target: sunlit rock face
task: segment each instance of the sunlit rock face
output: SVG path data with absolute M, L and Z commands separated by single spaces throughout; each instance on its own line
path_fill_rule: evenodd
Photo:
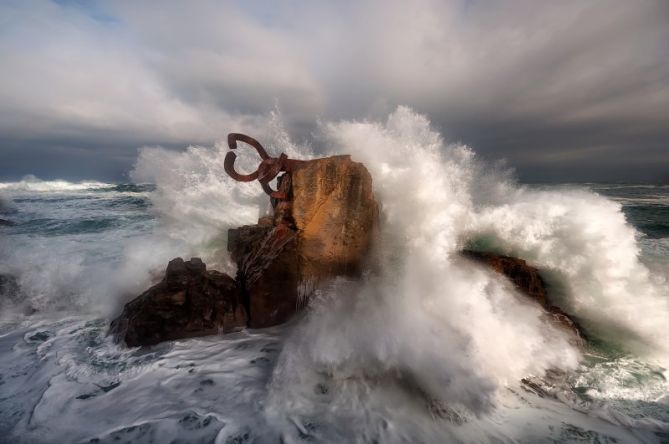
M 372 177 L 363 164 L 351 160 L 350 156 L 335 156 L 309 162 L 293 174 L 293 193 L 292 214 L 298 234 L 298 250 L 302 280 L 330 278 L 334 275 L 359 276 L 363 269 L 378 226 L 379 209 L 372 190 Z

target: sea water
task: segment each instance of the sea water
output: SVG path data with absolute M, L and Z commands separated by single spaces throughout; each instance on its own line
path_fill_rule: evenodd
M 257 183 L 234 183 L 222 170 L 227 146 L 191 147 L 181 153 L 152 147 L 141 151 L 129 183 L 42 181 L 30 176 L 19 182 L 0 184 L 0 217 L 16 224 L 0 227 L 0 403 L 0 442 L 24 443 L 77 442 L 203 443 L 328 442 L 430 443 L 435 442 L 571 442 L 586 443 L 669 442 L 669 328 L 669 186 L 628 184 L 519 185 L 507 167 L 482 162 L 471 148 L 446 141 L 423 116 L 401 106 L 384 121 L 322 123 L 316 136 L 327 151 L 317 155 L 347 153 L 370 168 L 381 209 L 382 241 L 374 253 L 379 270 L 356 282 L 337 280 L 313 296 L 307 309 L 285 326 L 170 342 L 147 348 L 125 348 L 106 335 L 109 323 L 124 303 L 158 280 L 170 258 L 201 256 L 210 268 L 235 273 L 226 251 L 227 228 L 254 222 L 270 208 Z M 546 323 L 539 308 L 526 301 L 503 277 L 459 257 L 465 247 L 518 256 L 541 269 L 554 301 L 581 323 L 590 343 L 582 350 L 563 332 Z M 294 145 L 281 130 L 267 134 L 269 149 L 300 159 L 315 156 L 309 147 Z M 242 156 L 240 168 L 251 169 L 255 159 Z

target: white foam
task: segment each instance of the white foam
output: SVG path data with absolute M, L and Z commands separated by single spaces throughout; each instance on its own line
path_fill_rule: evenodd
M 488 247 L 522 257 L 554 274 L 566 288 L 565 301 L 574 313 L 607 327 L 635 333 L 616 338 L 622 344 L 652 354 L 662 354 L 666 320 L 666 279 L 641 263 L 636 232 L 624 221 L 619 204 L 582 189 L 532 190 L 516 185 L 507 171 L 488 167 L 467 146 L 446 143 L 431 127 L 427 118 L 401 107 L 383 122 L 324 123 L 318 136 L 335 153 L 350 153 L 370 169 L 382 208 L 382 244 L 376 253 L 381 269 L 359 282 L 337 281 L 321 292 L 303 317 L 277 331 L 248 333 L 263 337 L 255 346 L 235 337 L 196 339 L 156 348 L 168 354 L 144 361 L 141 353 L 121 351 L 103 339 L 104 326 L 74 325 L 47 327 L 54 335 L 33 351 L 32 327 L 0 336 L 12 356 L 4 363 L 33 369 L 34 354 L 48 364 L 18 382 L 10 408 L 35 408 L 30 425 L 26 415 L 13 432 L 40 439 L 46 432 L 62 439 L 100 437 L 109 441 L 125 433 L 139 441 L 176 436 L 194 440 L 199 432 L 184 428 L 184 412 L 196 411 L 199 422 L 209 415 L 217 419 L 200 432 L 222 443 L 229 439 L 296 439 L 305 436 L 326 441 L 434 442 L 439 441 L 489 442 L 549 439 L 568 441 L 582 436 L 614 436 L 621 442 L 654 440 L 651 431 L 665 426 L 601 407 L 602 422 L 550 400 L 523 394 L 517 387 L 520 377 L 543 374 L 548 368 L 577 369 L 579 354 L 561 333 L 542 320 L 540 309 L 523 298 L 503 277 L 459 257 L 458 251 L 473 239 L 485 240 Z M 98 303 L 101 295 L 140 290 L 150 282 L 150 269 L 161 269 L 172 256 L 201 255 L 210 266 L 232 270 L 225 251 L 226 228 L 254 222 L 267 208 L 267 199 L 257 183 L 241 184 L 228 178 L 222 168 L 227 145 L 191 147 L 182 152 L 143 148 L 132 176 L 138 181 L 156 183 L 156 191 L 150 194 L 160 224 L 149 227 L 141 239 L 126 232 L 110 231 L 101 247 L 120 264 L 111 276 L 122 284 L 117 289 L 110 285 L 108 261 L 92 268 L 88 259 L 49 262 L 42 273 L 34 275 L 36 302 L 47 308 L 54 289 L 80 293 L 75 309 Z M 632 373 L 621 371 L 609 378 L 603 368 L 598 402 L 620 397 L 646 401 L 662 391 L 658 378 L 643 396 L 637 389 L 622 390 L 618 381 Z M 275 114 L 268 132 L 251 132 L 275 154 L 283 149 L 294 158 L 310 158 L 310 150 L 290 144 Z M 18 255 L 12 264 L 36 263 L 51 251 L 60 251 L 75 259 L 78 240 L 64 239 Z M 239 169 L 252 170 L 259 161 L 252 150 L 240 147 Z M 598 368 L 581 378 L 588 383 L 600 377 Z M 101 390 L 112 382 L 122 384 L 108 392 Z M 181 366 L 193 362 L 195 376 Z M 283 347 L 278 359 L 271 355 Z M 75 396 L 94 394 L 85 400 Z
M 42 180 L 30 175 L 25 177 L 21 181 L 15 182 L 8 182 L 0 183 L 0 190 L 7 192 L 67 192 L 88 190 L 109 188 L 114 186 L 114 184 L 95 181 L 87 181 L 73 182 L 62 180 Z

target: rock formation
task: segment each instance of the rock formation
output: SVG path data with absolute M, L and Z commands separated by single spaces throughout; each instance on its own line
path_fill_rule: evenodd
M 154 344 L 166 340 L 223 332 L 246 326 L 257 328 L 273 326 L 286 322 L 304 305 L 313 291 L 329 279 L 341 275 L 359 277 L 362 273 L 378 227 L 379 209 L 373 194 L 371 175 L 361 163 L 353 162 L 349 156 L 335 156 L 311 161 L 293 162 L 289 171 L 278 177 L 278 191 L 271 191 L 274 214 L 260 219 L 257 224 L 230 229 L 228 233 L 228 249 L 237 267 L 236 279 L 215 271 L 208 271 L 200 259 L 194 258 L 185 263 L 180 257 L 170 262 L 163 280 L 126 305 L 120 317 L 112 322 L 111 332 L 129 346 Z M 580 339 L 580 330 L 567 314 L 550 303 L 544 282 L 536 269 L 519 259 L 488 253 L 464 251 L 465 257 L 488 265 L 508 277 L 520 290 L 545 309 L 549 320 L 573 333 Z
M 246 325 L 247 317 L 241 302 L 237 284 L 230 276 L 216 271 L 207 271 L 204 263 L 199 258 L 192 258 L 188 263 L 177 257 L 168 264 L 164 279 L 127 304 L 118 318 L 111 323 L 110 331 L 117 339 L 125 341 L 128 346 L 151 345 L 163 341 L 230 331 Z
M 349 156 L 336 156 L 306 162 L 292 173 L 287 173 L 280 177 L 279 191 L 288 198 L 276 202 L 274 217 L 261 219 L 258 224 L 228 230 L 228 248 L 238 267 L 237 277 L 249 314 L 249 326 L 255 328 L 271 326 L 285 322 L 304 304 L 313 290 L 323 281 L 339 275 L 357 276 L 361 274 L 378 225 L 378 206 L 373 195 L 371 175 L 361 163 L 353 162 Z
M 546 312 L 549 316 L 550 321 L 556 325 L 574 334 L 579 344 L 583 341 L 583 333 L 579 326 L 561 309 L 551 303 L 544 280 L 541 277 L 537 269 L 529 265 L 524 260 L 512 257 L 491 253 L 466 250 L 462 252 L 464 256 L 477 262 L 485 264 L 489 266 L 499 273 L 503 274 L 509 278 L 521 292 L 540 305 Z
M 361 163 L 353 162 L 348 155 L 301 162 L 300 168 L 278 177 L 280 199 L 273 199 L 274 215 L 259 219 L 259 224 L 230 229 L 228 233 L 228 249 L 238 268 L 235 280 L 223 274 L 207 270 L 199 258 L 186 262 L 176 258 L 168 266 L 165 279 L 126 305 L 121 316 L 112 323 L 111 332 L 129 345 L 149 345 L 165 340 L 212 333 L 245 325 L 256 329 L 284 323 L 304 305 L 313 290 L 329 279 L 339 275 L 358 276 L 362 273 L 378 224 L 378 206 L 373 195 L 371 175 Z

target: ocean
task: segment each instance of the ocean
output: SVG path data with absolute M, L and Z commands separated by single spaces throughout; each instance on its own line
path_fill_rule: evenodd
M 15 443 L 257 443 L 346 442 L 375 443 L 669 443 L 669 185 L 628 184 L 518 184 L 509 170 L 482 162 L 469 147 L 445 142 L 425 118 L 401 107 L 385 123 L 345 122 L 322 128 L 333 153 L 348 152 L 370 168 L 382 209 L 383 243 L 377 256 L 381 271 L 359 282 L 337 281 L 311 299 L 309 307 L 286 326 L 168 342 L 153 347 L 128 349 L 106 336 L 109 323 L 125 303 L 157 280 L 171 257 L 202 257 L 210 268 L 235 273 L 225 248 L 227 228 L 253 222 L 270 208 L 258 185 L 232 182 L 221 168 L 226 147 L 191 147 L 182 153 L 153 148 L 143 150 L 131 175 L 132 183 L 43 181 L 30 177 L 18 182 L 0 183 L 0 218 L 15 223 L 0 228 L 0 442 Z M 542 319 L 538 308 L 526 303 L 502 277 L 457 257 L 465 246 L 518 256 L 541 269 L 553 297 L 587 330 L 589 343 L 582 351 Z M 311 150 L 291 144 L 280 134 L 273 139 L 293 158 L 313 157 Z M 524 377 L 536 382 L 531 387 L 520 382 Z

